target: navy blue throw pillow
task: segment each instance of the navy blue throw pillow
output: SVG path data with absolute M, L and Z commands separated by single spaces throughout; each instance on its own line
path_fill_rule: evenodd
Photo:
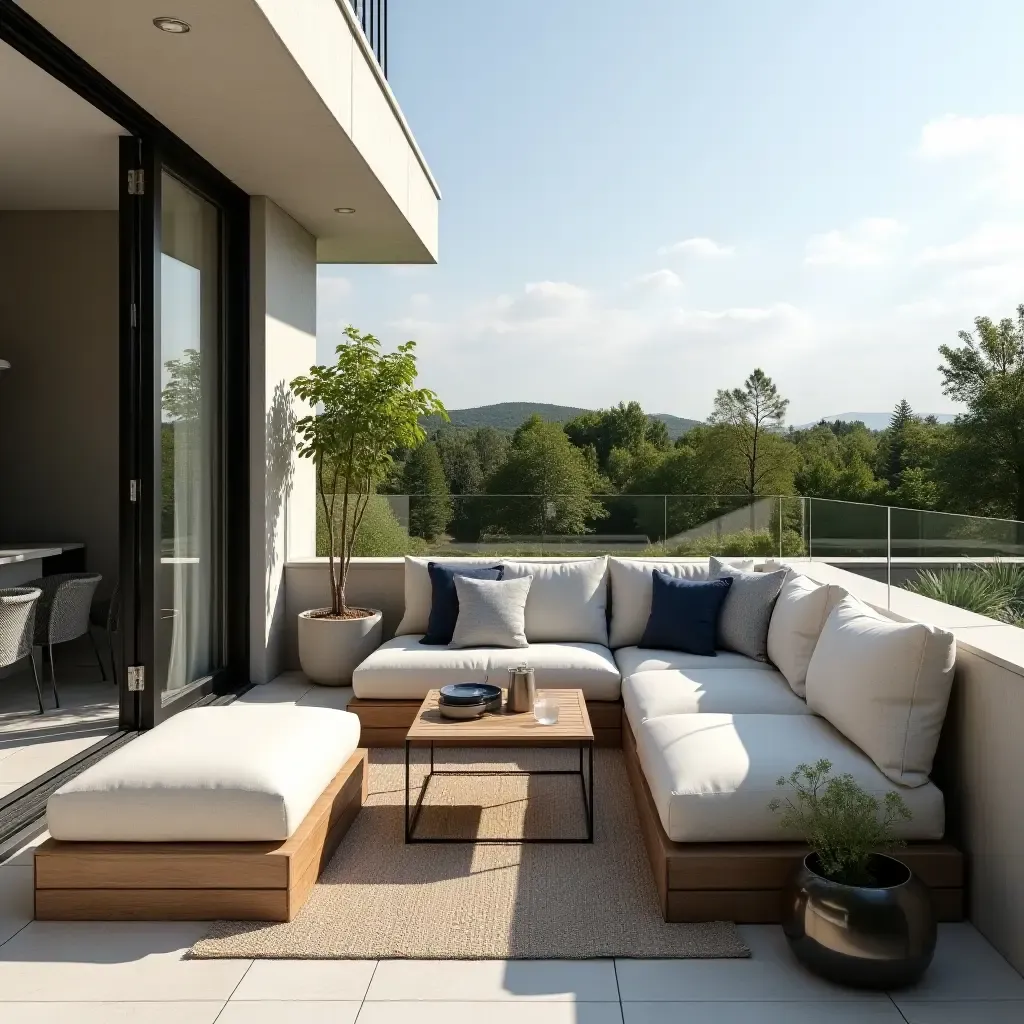
M 719 615 L 732 582 L 731 576 L 712 580 L 693 580 L 674 577 L 658 570 L 653 570 L 653 587 L 651 613 L 639 646 L 645 648 L 676 650 L 697 655 L 714 656 Z
M 428 562 L 427 568 L 432 587 L 432 600 L 426 635 L 419 642 L 425 645 L 446 645 L 451 642 L 459 611 L 459 604 L 454 579 L 455 575 L 477 579 L 501 580 L 504 566 L 500 565 L 489 566 L 457 565 Z

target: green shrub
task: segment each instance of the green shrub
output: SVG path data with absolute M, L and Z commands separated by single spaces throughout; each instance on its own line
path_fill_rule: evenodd
M 352 554 L 358 557 L 384 557 L 426 553 L 427 545 L 422 539 L 410 537 L 395 516 L 386 496 L 375 494 L 370 496 L 360 527 L 356 535 Z M 329 539 L 323 505 L 318 502 L 317 515 L 317 555 L 326 556 L 329 550 Z M 335 517 L 337 525 L 341 525 L 341 502 L 335 505 Z
M 749 557 L 779 557 L 779 538 L 776 532 L 765 530 L 753 531 L 746 529 L 731 534 L 713 535 L 682 540 L 674 543 L 651 545 L 642 554 L 670 557 L 702 557 L 710 555 L 727 555 Z M 803 540 L 798 532 L 788 529 L 783 531 L 782 554 L 790 557 L 804 554 Z
M 916 580 L 909 581 L 903 586 L 912 592 L 1001 621 L 1015 621 L 1020 616 L 1021 588 L 1024 575 L 1016 566 L 995 563 L 987 567 L 959 566 L 935 571 L 923 569 Z
M 889 790 L 882 801 L 864 791 L 849 773 L 829 778 L 832 766 L 828 760 L 822 758 L 813 765 L 801 764 L 787 777 L 779 777 L 776 785 L 793 790 L 793 796 L 770 801 L 769 809 L 782 812 L 780 822 L 784 828 L 798 830 L 817 856 L 824 876 L 839 883 L 859 886 L 874 884 L 869 865 L 872 854 L 891 849 L 904 845 L 894 834 L 893 825 L 900 820 L 910 820 L 911 813 L 898 793 Z

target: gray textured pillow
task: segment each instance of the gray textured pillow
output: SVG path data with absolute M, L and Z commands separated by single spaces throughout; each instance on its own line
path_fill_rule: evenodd
M 768 573 L 746 573 L 721 565 L 714 577 L 731 577 L 733 581 L 722 607 L 718 625 L 718 646 L 724 649 L 735 651 L 762 662 L 767 662 L 767 637 L 773 609 L 788 574 L 788 568 Z
M 529 575 L 509 580 L 482 580 L 456 575 L 454 581 L 459 602 L 459 612 L 450 647 L 459 648 L 486 646 L 516 648 L 528 646 L 525 630 L 525 613 L 526 603 L 533 577 Z

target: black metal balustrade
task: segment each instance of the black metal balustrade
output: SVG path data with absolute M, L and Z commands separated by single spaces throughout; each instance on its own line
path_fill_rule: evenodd
M 385 76 L 387 76 L 387 0 L 346 0 L 355 14 Z

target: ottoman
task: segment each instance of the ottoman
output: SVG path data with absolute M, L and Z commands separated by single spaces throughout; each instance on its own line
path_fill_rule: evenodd
M 361 807 L 366 791 L 366 750 L 358 749 L 359 721 L 352 713 L 333 709 L 239 703 L 186 710 L 108 756 L 56 791 L 49 799 L 46 813 L 51 836 L 35 853 L 35 918 L 61 920 L 292 920 Z

